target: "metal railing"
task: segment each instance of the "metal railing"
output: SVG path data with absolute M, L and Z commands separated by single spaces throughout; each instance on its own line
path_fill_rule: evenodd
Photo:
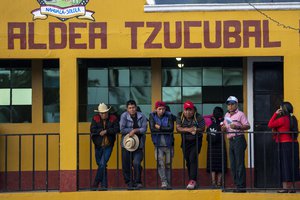
M 0 192 L 32 191 L 40 191 L 59 190 L 59 138 L 60 138 L 58 133 L 50 133 L 46 134 L 0 134 L 0 148 L 2 149 L 0 153 Z M 49 168 L 56 168 L 50 170 Z
M 281 134 L 283 133 L 275 133 L 268 131 L 261 131 L 257 132 L 248 132 L 244 134 L 247 140 L 246 159 L 247 163 L 246 168 L 246 186 L 244 189 L 249 192 L 254 191 L 270 191 L 282 188 L 280 177 L 280 162 L 279 151 L 281 143 L 271 142 L 277 148 L 270 151 L 270 145 L 267 149 L 267 144 L 263 145 L 263 152 L 255 152 L 254 143 L 256 133 L 257 134 L 262 137 L 266 137 L 270 138 L 271 135 Z M 77 186 L 78 190 L 89 190 L 94 188 L 92 187 L 97 168 L 94 156 L 94 145 L 91 140 L 89 133 L 79 133 L 77 137 Z M 226 163 L 224 155 L 228 149 L 229 144 L 225 134 L 222 133 L 222 140 L 227 141 L 222 144 L 222 181 L 221 186 L 212 185 L 211 180 L 210 173 L 213 169 L 200 168 L 197 165 L 197 189 L 220 189 L 224 191 L 234 191 L 235 188 L 231 174 L 230 169 L 227 169 Z M 120 147 L 121 134 L 118 134 L 115 143 L 113 153 L 108 163 L 111 169 L 108 170 L 108 189 L 110 190 L 129 189 L 123 180 L 121 164 L 121 145 Z M 149 147 L 149 142 L 147 142 L 148 146 L 145 146 L 143 150 L 144 154 L 144 158 L 142 162 L 142 175 L 143 189 L 161 189 L 161 182 L 158 171 L 158 160 L 154 168 L 147 168 L 147 166 L 151 165 L 151 159 L 153 160 L 154 154 L 154 147 L 151 141 L 152 147 Z M 171 183 L 169 189 L 185 189 L 188 182 L 188 171 L 186 167 L 186 161 L 180 148 L 176 142 L 175 147 L 177 155 L 173 159 L 171 163 Z M 268 181 L 270 178 L 270 169 L 276 167 L 278 173 L 275 182 L 271 180 L 271 185 Z M 271 159 L 266 156 L 273 154 L 275 153 L 277 158 L 273 160 L 277 166 L 269 166 Z M 261 162 L 253 159 L 254 152 L 258 158 L 260 156 L 263 163 L 263 169 L 259 168 L 257 164 Z M 295 178 L 292 182 L 292 186 L 294 190 L 299 191 L 300 187 Z M 199 155 L 196 157 L 199 166 L 199 156 L 200 154 L 202 158 L 205 151 L 203 144 Z M 210 162 L 210 168 L 211 166 L 212 158 L 210 153 L 210 158 L 206 158 L 206 162 Z M 182 165 L 178 167 L 178 158 L 180 157 Z M 151 140 L 150 133 L 147 133 L 147 140 Z M 177 168 L 172 168 L 175 160 L 177 164 Z M 185 142 L 183 139 L 182 146 L 185 149 Z M 293 142 L 292 144 L 293 149 L 297 143 Z M 153 149 L 153 153 L 149 153 L 149 149 Z M 181 136 L 177 133 L 174 133 L 174 136 Z M 202 144 L 206 142 L 203 136 Z M 229 163 L 229 155 L 227 158 L 227 163 Z M 210 145 L 208 142 L 206 146 Z M 152 158 L 146 158 L 150 156 Z

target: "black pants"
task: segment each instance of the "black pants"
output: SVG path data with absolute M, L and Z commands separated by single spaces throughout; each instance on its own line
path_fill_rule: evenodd
M 239 135 L 241 136 L 236 136 L 235 138 L 229 139 L 229 145 L 230 143 L 229 152 L 231 169 L 234 182 L 237 188 L 245 188 L 246 186 L 246 171 L 244 161 L 245 163 L 245 152 L 247 145 L 244 135 Z
M 188 170 L 189 181 L 190 180 L 192 180 L 197 181 L 198 171 L 198 156 L 200 152 L 202 144 L 202 138 L 200 138 L 199 137 L 198 142 L 196 140 L 188 141 L 190 140 L 185 140 L 182 145 L 182 148 L 184 156 L 186 162 L 186 166 Z
M 122 148 L 122 170 L 124 178 L 126 184 L 130 186 L 134 186 L 134 184 L 142 183 L 141 180 L 141 176 L 142 168 L 141 163 L 143 159 L 143 153 L 142 149 L 137 149 L 136 151 L 132 152 L 127 151 L 125 148 Z M 133 166 L 134 171 L 132 174 L 132 167 Z

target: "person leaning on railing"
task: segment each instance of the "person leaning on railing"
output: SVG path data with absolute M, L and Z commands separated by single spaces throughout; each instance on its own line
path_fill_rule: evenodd
M 160 177 L 161 181 L 161 188 L 166 189 L 171 186 L 171 164 L 174 152 L 174 123 L 173 118 L 171 112 L 166 111 L 166 103 L 158 100 L 155 104 L 155 110 L 149 114 L 149 123 L 151 134 L 152 141 L 155 147 L 155 158 L 157 163 L 158 173 Z
M 100 182 L 101 184 L 101 190 L 106 190 L 108 186 L 107 175 L 107 163 L 111 155 L 114 144 L 116 138 L 116 134 L 120 131 L 117 117 L 113 114 L 109 114 L 110 107 L 108 108 L 104 103 L 100 103 L 97 110 L 93 110 L 98 113 L 92 117 L 92 121 L 90 127 L 90 131 L 92 140 L 95 146 L 95 157 L 98 167 L 97 173 L 91 190 L 97 190 Z
M 176 124 L 177 132 L 181 133 L 182 140 L 181 145 L 185 160 L 188 171 L 189 182 L 186 188 L 190 190 L 196 189 L 197 185 L 198 167 L 198 156 L 200 152 L 202 144 L 202 140 L 203 132 L 205 128 L 205 123 L 204 118 L 200 114 L 196 112 L 196 109 L 194 105 L 191 101 L 185 101 L 183 108 L 184 108 L 183 112 L 178 113 Z
M 145 115 L 141 112 L 137 111 L 137 103 L 133 100 L 129 100 L 126 104 L 126 111 L 121 115 L 120 120 L 120 131 L 122 135 L 121 141 L 122 153 L 122 169 L 124 180 L 127 185 L 129 190 L 135 189 L 139 189 L 143 187 L 141 179 L 141 175 L 142 169 L 141 163 L 143 159 L 143 151 L 146 139 L 145 134 L 147 130 L 147 119 Z M 133 173 L 131 172 L 133 167 Z
M 299 146 L 298 141 L 296 136 L 298 133 L 298 124 L 296 117 L 293 114 L 293 105 L 289 102 L 283 102 L 280 107 L 273 115 L 268 123 L 268 127 L 271 128 L 274 133 L 273 138 L 279 146 L 280 170 L 281 179 L 283 188 L 282 190 L 278 190 L 278 193 L 293 193 L 296 191 L 290 187 L 292 187 L 292 183 L 299 180 Z M 292 131 L 293 129 L 296 133 L 287 133 Z

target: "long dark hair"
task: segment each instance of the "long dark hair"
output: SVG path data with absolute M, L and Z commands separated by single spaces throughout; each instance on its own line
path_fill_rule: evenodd
M 289 102 L 284 102 L 281 104 L 283 115 L 285 115 L 289 116 L 290 126 L 290 130 L 293 131 L 297 131 L 298 133 L 298 123 L 296 118 L 293 113 L 293 107 L 291 103 Z

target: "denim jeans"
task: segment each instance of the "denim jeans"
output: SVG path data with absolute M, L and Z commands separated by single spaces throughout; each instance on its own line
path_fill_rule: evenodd
M 143 159 L 143 153 L 142 149 L 137 149 L 136 151 L 130 152 L 128 151 L 124 148 L 122 148 L 122 170 L 125 182 L 127 185 L 134 186 L 134 184 L 138 184 L 142 183 L 141 180 L 141 176 L 142 168 L 141 163 Z M 132 167 L 133 166 L 134 171 L 132 174 Z
M 106 147 L 101 147 L 95 148 L 95 156 L 98 167 L 97 173 L 95 179 L 95 183 L 99 184 L 101 181 L 101 187 L 107 188 L 106 187 L 108 186 L 107 179 L 107 163 L 111 155 L 112 151 L 112 146 L 108 146 Z
M 171 160 L 173 156 L 173 147 L 156 147 L 155 150 L 155 158 L 157 162 L 157 166 L 159 175 L 161 179 L 161 182 L 165 182 L 166 183 L 171 184 Z

